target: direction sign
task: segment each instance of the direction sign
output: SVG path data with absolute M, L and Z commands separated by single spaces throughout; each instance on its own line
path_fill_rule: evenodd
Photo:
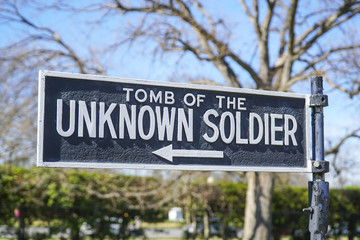
M 49 167 L 123 168 L 149 169 L 191 170 L 260 171 L 283 172 L 311 172 L 311 166 L 308 155 L 309 95 L 212 86 L 150 81 L 46 71 L 40 71 L 39 76 L 38 160 L 38 166 Z

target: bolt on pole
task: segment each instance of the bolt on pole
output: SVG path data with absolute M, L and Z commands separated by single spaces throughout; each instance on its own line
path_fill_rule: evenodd
M 323 108 L 328 105 L 328 96 L 323 94 L 323 81 L 322 77 L 317 76 L 311 78 L 311 90 L 310 105 L 312 109 L 311 117 L 312 133 L 312 163 L 313 181 L 309 183 L 309 207 L 304 209 L 304 211 L 309 211 L 309 222 L 310 240 L 324 240 L 328 227 L 329 203 L 329 183 L 325 181 L 325 173 L 329 171 L 329 164 L 324 159 L 324 115 Z

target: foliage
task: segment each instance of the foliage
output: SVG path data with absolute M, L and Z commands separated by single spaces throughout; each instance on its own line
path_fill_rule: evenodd
M 126 183 L 128 188 L 139 184 L 140 178 L 132 178 L 115 174 L 91 172 L 74 170 L 32 168 L 28 169 L 3 165 L 0 168 L 0 203 L 1 207 L 0 212 L 1 216 L 0 220 L 0 224 L 14 225 L 16 219 L 14 219 L 14 209 L 19 208 L 21 219 L 25 218 L 28 225 L 35 219 L 51 223 L 52 233 L 61 231 L 67 228 L 71 229 L 71 233 L 72 239 L 79 239 L 80 227 L 83 222 L 93 223 L 98 219 L 108 216 L 120 218 L 124 215 L 134 211 L 129 209 L 128 204 L 138 204 L 134 199 L 129 199 L 125 200 L 121 196 L 122 188 Z M 148 179 L 150 183 L 152 179 Z
M 357 232 L 357 229 L 360 225 L 360 207 L 358 203 L 360 202 L 360 187 L 350 187 L 343 189 L 337 189 L 330 191 L 330 211 L 331 215 L 329 225 L 332 226 L 331 233 L 336 236 L 343 235 L 348 235 L 350 240 L 355 236 L 359 236 L 360 232 Z
M 298 187 L 284 186 L 279 187 L 275 188 L 273 199 L 272 209 L 273 215 L 273 234 L 275 237 L 275 239 L 279 239 L 280 235 L 293 233 L 293 231 L 302 229 L 307 231 L 308 217 L 306 214 L 302 213 L 302 209 L 308 206 L 308 193 L 307 189 Z
M 130 221 L 135 215 L 141 215 L 142 219 L 148 222 L 157 222 L 166 220 L 167 215 L 166 211 L 170 206 L 190 204 L 189 207 L 196 210 L 193 214 L 203 217 L 205 211 L 209 211 L 211 218 L 220 219 L 223 226 L 243 227 L 244 221 L 245 198 L 247 187 L 245 183 L 217 182 L 212 184 L 196 181 L 189 183 L 189 196 L 182 196 L 186 199 L 191 198 L 190 203 L 180 198 L 169 204 L 154 208 L 143 208 L 147 205 L 152 206 L 147 201 L 151 202 L 158 198 L 164 197 L 163 193 L 155 197 L 148 195 L 139 202 L 134 194 L 129 194 L 134 188 L 140 194 L 143 185 L 159 184 L 158 179 L 145 177 L 131 177 L 105 172 L 83 171 L 75 170 L 43 168 L 24 168 L 5 165 L 0 165 L 0 224 L 14 226 L 18 220 L 14 217 L 14 209 L 19 208 L 27 226 L 37 222 L 50 228 L 52 234 L 61 231 L 67 228 L 71 229 L 72 239 L 78 239 L 80 226 L 84 222 L 94 226 L 99 225 L 99 220 L 104 221 L 109 217 Z M 306 188 L 279 185 L 275 188 L 272 206 L 273 220 L 273 235 L 275 239 L 284 234 L 294 234 L 298 231 L 307 232 L 308 216 L 300 210 L 307 206 L 308 193 Z M 330 216 L 329 223 L 332 229 L 329 234 L 337 235 L 344 234 L 355 235 L 359 217 L 360 187 L 355 187 L 343 189 L 331 189 L 330 194 Z M 105 236 L 110 233 L 106 232 L 98 232 L 98 237 Z M 128 195 L 122 193 L 127 191 Z
M 234 226 L 238 226 L 243 227 L 244 221 L 244 217 L 243 219 L 244 214 L 245 204 L 247 185 L 243 183 L 237 183 L 221 182 L 217 184 L 221 188 L 223 195 L 218 197 L 214 202 L 218 205 L 214 207 L 214 211 L 218 214 L 215 214 L 221 219 Z

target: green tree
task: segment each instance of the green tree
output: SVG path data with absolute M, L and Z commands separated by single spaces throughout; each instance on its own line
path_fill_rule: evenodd
M 349 240 L 350 239 L 354 239 L 356 235 L 356 229 L 360 224 L 358 220 L 360 216 L 360 208 L 358 202 L 360 199 L 360 187 L 350 187 L 345 189 L 335 189 L 330 192 L 330 206 L 331 212 L 329 224 L 333 230 L 332 233 L 337 237 L 340 235 L 344 235 L 343 229 L 347 230 Z
M 303 233 L 307 232 L 308 227 L 308 215 L 300 211 L 308 205 L 308 190 L 303 187 L 280 186 L 275 188 L 274 192 L 272 208 L 273 214 L 273 235 L 275 239 L 280 239 L 281 234 L 285 233 L 294 235 L 294 230 L 299 231 L 303 234 Z M 311 236 L 305 235 L 306 240 Z
M 212 201 L 214 212 L 216 212 L 216 216 L 221 219 L 221 223 L 224 232 L 222 234 L 224 239 L 228 238 L 230 234 L 229 230 L 231 226 L 242 227 L 243 229 L 244 223 L 244 217 L 243 219 L 245 208 L 245 204 L 247 185 L 243 183 L 219 182 L 218 184 L 222 191 L 222 195 Z

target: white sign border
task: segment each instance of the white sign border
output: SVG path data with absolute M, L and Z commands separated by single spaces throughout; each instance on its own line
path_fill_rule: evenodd
M 297 172 L 308 173 L 312 172 L 310 156 L 310 106 L 310 95 L 302 94 L 281 92 L 228 87 L 222 86 L 200 85 L 181 83 L 162 82 L 136 79 L 131 79 L 125 78 L 86 74 L 70 73 L 43 70 L 39 70 L 38 100 L 38 121 L 37 144 L 37 167 L 56 167 L 79 168 L 114 168 L 127 169 L 150 170 L 184 170 L 207 171 L 242 171 L 246 172 L 250 171 L 259 172 Z M 305 120 L 306 136 L 305 144 L 306 156 L 306 167 L 287 167 L 241 166 L 203 165 L 181 164 L 183 165 L 139 164 L 105 163 L 59 162 L 43 162 L 43 149 L 45 98 L 45 76 L 67 78 L 83 80 L 100 81 L 135 84 L 151 86 L 157 86 L 187 89 L 201 90 L 258 95 L 305 99 Z

